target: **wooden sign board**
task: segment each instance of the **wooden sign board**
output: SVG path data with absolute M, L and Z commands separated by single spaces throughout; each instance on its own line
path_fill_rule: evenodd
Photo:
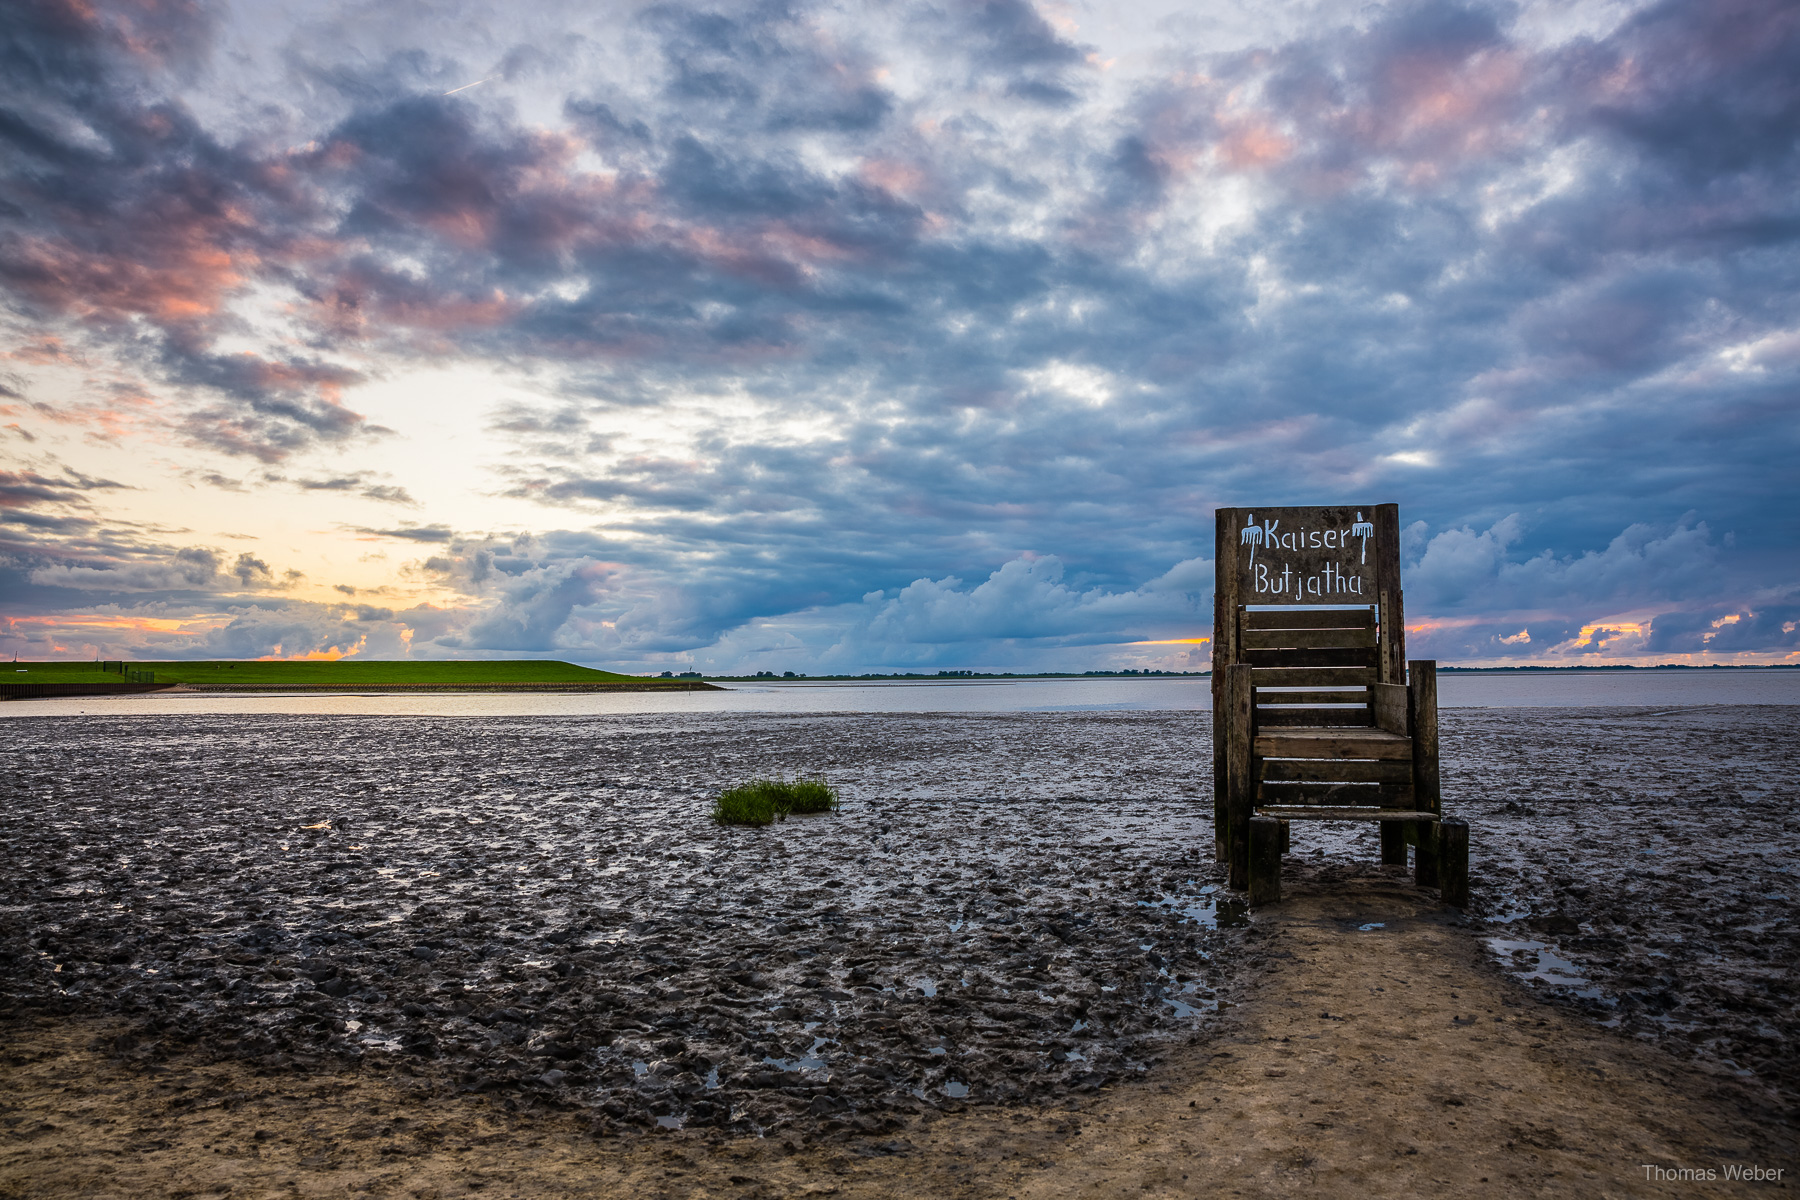
M 1380 605 L 1382 591 L 1394 588 L 1398 554 L 1397 505 L 1368 505 L 1226 509 L 1219 511 L 1219 579 L 1239 605 Z

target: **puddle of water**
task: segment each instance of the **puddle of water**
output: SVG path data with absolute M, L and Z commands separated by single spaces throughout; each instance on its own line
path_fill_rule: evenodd
M 683 1125 L 682 1118 L 670 1115 L 656 1117 L 656 1123 L 661 1128 L 671 1130 L 681 1129 Z
M 958 1099 L 966 1098 L 969 1094 L 968 1084 L 957 1081 L 947 1081 L 943 1086 L 942 1091 L 947 1097 Z
M 635 1075 L 639 1078 L 646 1077 L 649 1073 L 649 1066 L 643 1061 L 633 1061 L 632 1066 Z
M 718 1066 L 714 1065 L 710 1069 L 704 1079 L 704 1084 L 708 1090 L 714 1090 L 720 1087 L 719 1072 Z
M 907 978 L 908 984 L 919 989 L 926 997 L 936 997 L 938 990 L 937 985 L 934 980 L 925 977 Z
M 1143 907 L 1158 907 L 1181 914 L 1186 918 L 1206 928 L 1221 929 L 1248 927 L 1249 921 L 1248 907 L 1244 902 L 1217 894 L 1221 891 L 1217 885 L 1207 885 L 1191 896 L 1164 895 L 1160 900 L 1136 902 Z
M 1534 939 L 1493 936 L 1486 939 L 1491 950 L 1502 963 L 1510 967 L 1510 974 L 1532 985 L 1542 984 L 1568 990 L 1569 994 L 1582 998 L 1598 1000 L 1610 1004 L 1614 1002 L 1587 979 L 1577 964 L 1564 957 L 1546 943 Z M 1532 955 L 1529 970 L 1517 970 L 1517 965 L 1523 955 Z
M 928 1054 L 935 1056 L 943 1056 L 947 1054 L 947 1048 L 941 1047 L 929 1047 Z
M 765 1055 L 762 1061 L 785 1072 L 806 1072 L 823 1071 L 827 1069 L 827 1062 L 818 1055 L 820 1048 L 831 1043 L 831 1038 L 816 1038 L 806 1054 L 795 1059 L 779 1058 Z
M 1216 1011 L 1217 1006 L 1216 1001 L 1206 1002 L 1205 1007 L 1198 1007 L 1173 997 L 1164 996 L 1161 1001 L 1175 1009 L 1175 1015 L 1180 1018 L 1200 1017 Z

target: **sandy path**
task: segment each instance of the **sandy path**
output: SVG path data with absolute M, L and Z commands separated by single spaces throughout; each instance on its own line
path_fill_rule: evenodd
M 1181 1086 L 1147 1104 L 1117 1095 L 1100 1121 L 1051 1170 L 1020 1182 L 1019 1197 L 1148 1193 L 1205 1194 L 1229 1180 L 1229 1192 L 1246 1196 L 1737 1195 L 1756 1186 L 1647 1182 L 1642 1164 L 1720 1169 L 1725 1161 L 1756 1162 L 1795 1178 L 1793 1130 L 1764 1093 L 1570 1019 L 1528 997 L 1485 961 L 1472 934 L 1401 881 L 1371 876 L 1332 886 L 1291 885 L 1288 902 L 1258 919 L 1256 932 L 1268 956 L 1264 980 L 1227 1035 L 1199 1051 L 1212 1059 L 1191 1063 Z
M 506 1111 L 483 1100 L 444 1097 L 371 1075 L 258 1075 L 225 1063 L 143 1073 L 89 1047 L 101 1026 L 84 1022 L 13 1027 L 0 1080 L 0 1195 L 11 1196 L 569 1196 L 786 1196 L 1057 1197 L 1193 1195 L 1290 1196 L 1684 1196 L 1774 1194 L 1795 1186 L 1794 1124 L 1766 1092 L 1571 1018 L 1535 1000 L 1485 960 L 1476 936 L 1401 880 L 1376 874 L 1310 884 L 1296 865 L 1287 903 L 1257 918 L 1258 967 L 1216 1036 L 1179 1049 L 1140 1082 L 1114 1087 L 1070 1110 L 982 1109 L 940 1115 L 891 1137 L 833 1142 L 710 1140 L 696 1133 L 592 1140 L 573 1114 Z M 1778 1183 L 1646 1181 L 1642 1164 L 1719 1170 L 1735 1161 L 1785 1172 Z

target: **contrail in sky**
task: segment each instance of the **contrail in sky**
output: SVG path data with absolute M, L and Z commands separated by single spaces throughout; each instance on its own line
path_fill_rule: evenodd
M 452 95 L 464 90 L 475 87 L 490 80 L 488 77 L 443 93 L 444 96 Z

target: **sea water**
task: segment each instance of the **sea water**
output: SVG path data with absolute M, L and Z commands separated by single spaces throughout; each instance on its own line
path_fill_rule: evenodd
M 1165 678 L 1090 677 L 1065 679 L 869 681 L 794 681 L 727 684 L 717 692 L 382 694 L 263 694 L 153 693 L 127 696 L 58 698 L 0 703 L 0 717 L 183 714 L 315 714 L 453 716 L 567 716 L 651 713 L 972 712 L 1103 712 L 1204 710 L 1210 707 L 1210 680 L 1204 676 Z M 1672 707 L 1755 704 L 1800 705 L 1800 670 L 1689 669 L 1577 672 L 1440 673 L 1440 707 L 1562 707 L 1629 706 Z

